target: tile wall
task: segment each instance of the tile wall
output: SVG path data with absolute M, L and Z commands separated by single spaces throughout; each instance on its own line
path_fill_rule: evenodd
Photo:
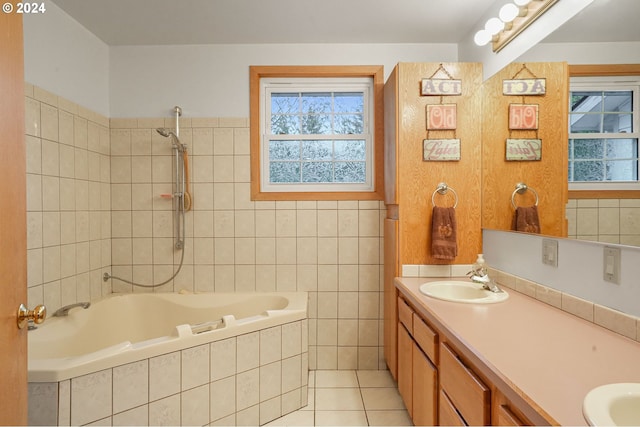
M 636 246 L 640 246 L 640 199 L 570 199 L 567 205 L 566 213 L 568 221 L 568 237 L 579 239 Z
M 29 84 L 25 84 L 25 97 L 27 196 L 28 298 L 30 307 L 44 303 L 51 314 L 62 305 L 95 299 L 111 292 L 110 284 L 102 283 L 102 272 L 111 265 L 111 228 L 110 139 L 108 119 Z
M 186 250 L 183 268 L 175 279 L 157 291 L 208 291 L 231 292 L 272 291 L 305 291 L 309 293 L 309 364 L 312 369 L 384 369 L 382 350 L 382 264 L 384 203 L 376 201 L 250 201 L 250 163 L 248 118 L 185 118 L 180 120 L 180 141 L 188 146 L 193 210 L 187 213 Z M 174 163 L 170 142 L 154 130 L 159 127 L 175 128 L 174 117 L 163 119 L 111 119 L 112 270 L 114 275 L 145 283 L 165 281 L 179 264 L 180 252 L 173 249 L 173 201 L 159 195 L 171 192 Z M 119 292 L 144 291 L 140 288 L 113 281 L 113 290 Z
M 307 320 L 302 320 L 143 360 L 59 382 L 49 383 L 29 383 L 29 425 L 210 425 L 261 425 L 307 405 L 308 358 L 307 349 Z
M 187 108 L 180 122 L 180 140 L 188 146 L 193 208 L 186 216 L 187 238 L 184 265 L 175 280 L 155 291 L 307 291 L 309 295 L 309 365 L 311 369 L 384 369 L 382 333 L 383 228 L 384 203 L 376 201 L 304 201 L 254 202 L 250 200 L 249 135 L 248 118 L 188 118 Z M 150 290 L 113 281 L 102 282 L 102 274 L 109 270 L 114 275 L 146 283 L 167 280 L 179 263 L 181 252 L 173 250 L 173 201 L 159 196 L 171 192 L 174 161 L 169 140 L 155 132 L 155 128 L 176 126 L 168 108 L 168 118 L 148 119 L 108 119 L 39 88 L 26 84 L 26 121 L 28 216 L 28 268 L 29 306 L 45 303 L 50 313 L 65 304 L 99 298 L 112 292 L 145 292 Z

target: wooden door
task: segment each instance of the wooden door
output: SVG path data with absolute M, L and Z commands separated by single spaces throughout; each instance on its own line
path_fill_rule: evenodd
M 414 341 L 413 346 L 413 361 L 412 365 L 413 369 L 413 402 L 412 406 L 413 410 L 412 420 L 414 425 L 419 426 L 430 426 L 437 425 L 437 373 L 436 369 Z
M 14 13 L 0 13 L 0 144 L 2 151 L 0 159 L 0 339 L 0 425 L 27 425 L 27 329 L 17 329 L 17 309 L 21 303 L 27 303 L 26 280 L 26 167 L 24 136 L 24 85 L 22 15 L 15 14 L 15 2 L 13 2 Z

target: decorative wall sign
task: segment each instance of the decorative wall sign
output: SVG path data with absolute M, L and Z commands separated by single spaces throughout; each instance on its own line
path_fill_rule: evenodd
M 541 155 L 542 141 L 539 139 L 506 139 L 506 161 L 536 161 L 541 160 Z
M 538 105 L 532 104 L 509 104 L 509 129 L 514 130 L 534 130 L 538 129 Z
M 460 139 L 425 139 L 423 142 L 423 161 L 460 161 Z
M 525 95 L 545 95 L 546 91 L 546 79 L 542 78 L 536 78 L 532 79 L 503 80 L 503 95 L 516 95 L 520 96 Z
M 429 104 L 427 107 L 427 130 L 452 130 L 456 129 L 457 123 L 457 113 L 456 104 Z
M 461 95 L 462 91 L 461 80 L 451 79 L 434 79 L 430 78 L 428 79 L 422 79 L 421 84 L 421 95 L 428 96 L 442 96 Z

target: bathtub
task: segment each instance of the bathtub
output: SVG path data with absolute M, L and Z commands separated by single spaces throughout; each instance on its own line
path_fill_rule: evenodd
M 291 293 L 115 294 L 92 304 L 88 309 L 73 308 L 67 317 L 52 317 L 28 333 L 29 425 L 82 425 L 93 423 L 105 425 L 260 425 L 307 405 L 309 355 L 308 345 L 307 293 Z
M 36 329 L 28 332 L 28 382 L 57 382 L 136 361 L 164 354 L 287 323 L 307 319 L 307 294 L 296 292 L 286 293 L 213 293 L 191 294 L 165 293 L 116 294 L 91 304 L 88 309 L 73 308 L 66 317 L 50 317 Z

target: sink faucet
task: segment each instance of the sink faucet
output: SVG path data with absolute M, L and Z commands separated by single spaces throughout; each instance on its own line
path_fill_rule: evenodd
M 84 309 L 90 308 L 89 307 L 91 303 L 89 302 L 79 302 L 81 303 L 77 303 L 64 306 L 55 311 L 53 314 L 54 317 L 58 317 L 67 316 L 69 311 L 74 308 L 78 307 L 82 307 Z
M 470 277 L 471 281 L 482 285 L 483 289 L 485 289 L 495 293 L 503 292 L 498 286 L 492 278 L 490 278 L 486 270 L 483 266 L 482 268 L 474 269 L 467 273 Z

